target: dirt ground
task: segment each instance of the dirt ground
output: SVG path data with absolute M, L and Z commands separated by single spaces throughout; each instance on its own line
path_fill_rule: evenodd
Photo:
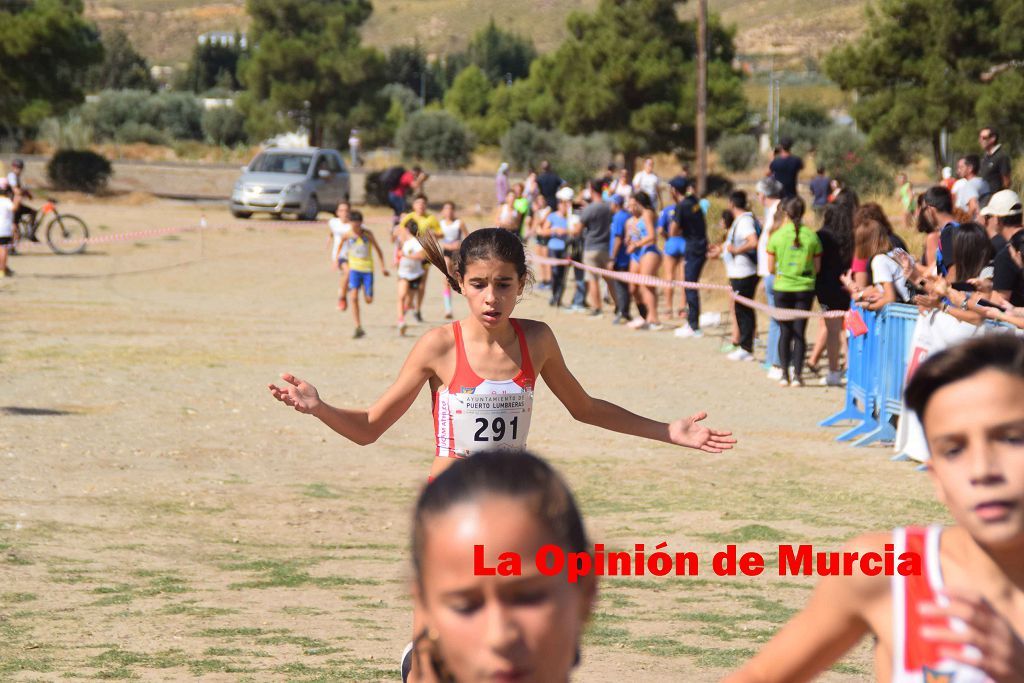
M 441 319 L 440 277 L 430 277 L 425 324 L 399 339 L 394 328 L 394 278 L 378 278 L 378 302 L 364 310 L 367 338 L 353 342 L 351 317 L 335 310 L 336 277 L 328 266 L 326 227 L 231 221 L 224 208 L 137 199 L 115 203 L 71 202 L 63 208 L 83 216 L 97 235 L 197 224 L 202 213 L 211 227 L 204 232 L 94 245 L 81 257 L 57 257 L 39 248 L 12 260 L 17 276 L 0 284 L 0 679 L 21 681 L 103 678 L 229 681 L 397 680 L 398 657 L 410 634 L 407 540 L 409 510 L 430 466 L 432 442 L 428 391 L 377 444 L 363 448 L 349 444 L 318 422 L 273 402 L 264 386 L 286 370 L 315 383 L 328 402 L 365 406 L 389 384 L 418 334 Z M 697 578 L 606 578 L 575 681 L 713 681 L 749 657 L 808 597 L 813 577 L 778 577 L 775 551 L 780 543 L 813 543 L 824 551 L 863 530 L 947 519 L 923 476 L 882 449 L 857 449 L 833 442 L 836 432 L 815 426 L 843 402 L 841 389 L 779 389 L 751 364 L 728 363 L 718 351 L 724 329 L 701 340 L 680 340 L 667 333 L 635 332 L 547 308 L 542 294 L 532 294 L 517 312 L 552 324 L 570 366 L 589 391 L 665 420 L 705 409 L 712 424 L 733 429 L 741 442 L 734 452 L 716 457 L 617 435 L 574 422 L 547 390 L 538 390 L 530 445 L 564 472 L 581 503 L 591 536 L 613 549 L 667 541 L 670 549 L 698 551 L 702 565 Z M 770 570 L 758 578 L 716 577 L 710 570 L 711 554 L 730 542 L 766 554 Z M 870 681 L 870 651 L 865 642 L 822 680 Z

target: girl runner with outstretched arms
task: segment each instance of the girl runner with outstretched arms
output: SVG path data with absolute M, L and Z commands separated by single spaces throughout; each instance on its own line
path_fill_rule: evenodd
M 314 415 L 338 433 L 361 445 L 372 443 L 408 410 L 425 382 L 431 386 L 436 438 L 436 455 L 432 477 L 447 467 L 452 457 L 464 457 L 481 448 L 526 447 L 535 381 L 541 377 L 575 419 L 607 429 L 714 453 L 729 449 L 735 441 L 728 431 L 712 430 L 700 423 L 707 415 L 702 412 L 667 423 L 639 416 L 611 402 L 590 396 L 567 368 L 552 330 L 543 322 L 510 317 L 530 277 L 521 241 L 508 231 L 490 227 L 468 234 L 454 258 L 453 272 L 447 272 L 442 250 L 431 233 L 418 234 L 429 262 L 443 272 L 454 290 L 465 295 L 471 309 L 468 318 L 428 331 L 415 345 L 394 383 L 367 409 L 342 409 L 323 402 L 314 386 L 287 373 L 282 376 L 285 386 L 268 386 L 274 397 L 299 411 Z

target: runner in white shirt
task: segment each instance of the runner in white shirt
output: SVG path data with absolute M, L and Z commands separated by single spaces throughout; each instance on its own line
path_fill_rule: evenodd
M 415 293 L 420 288 L 425 271 L 424 265 L 425 253 L 415 235 L 417 229 L 415 223 L 409 221 L 398 225 L 396 235 L 400 244 L 401 254 L 398 266 L 398 318 L 397 322 L 399 334 L 404 336 L 407 328 L 405 317 L 406 312 L 415 308 Z
M 442 235 L 441 245 L 444 252 L 446 264 L 450 271 L 452 267 L 452 255 L 458 253 L 463 239 L 468 235 L 468 231 L 461 219 L 457 218 L 455 214 L 456 208 L 454 202 L 448 201 L 442 206 L 440 224 Z M 442 291 L 446 319 L 453 319 L 451 286 L 446 282 Z
M 337 308 L 341 311 L 347 310 L 347 297 L 349 274 L 346 249 L 347 242 L 346 238 L 351 236 L 350 213 L 351 206 L 349 202 L 344 200 L 337 205 L 336 216 L 328 221 L 328 226 L 330 231 L 332 243 L 331 250 L 331 267 L 340 271 Z

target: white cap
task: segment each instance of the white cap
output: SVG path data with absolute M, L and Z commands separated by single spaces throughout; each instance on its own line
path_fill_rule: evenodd
M 980 212 L 983 215 L 1001 217 L 1013 215 L 1017 215 L 1022 213 L 1022 206 L 1020 198 L 1017 193 L 1010 190 L 1002 190 L 993 194 L 988 203 Z
M 942 178 L 947 179 L 952 177 L 953 171 L 950 166 L 943 167 L 941 172 Z
M 556 198 L 561 201 L 572 201 L 575 195 L 574 190 L 570 187 L 567 186 L 560 189 L 556 192 Z

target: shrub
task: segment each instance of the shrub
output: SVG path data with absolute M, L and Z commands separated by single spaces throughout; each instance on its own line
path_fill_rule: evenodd
M 141 114 L 151 94 L 147 91 L 137 90 L 112 90 L 102 92 L 95 104 L 87 108 L 88 115 L 99 139 L 116 139 L 119 128 L 129 121 L 141 122 Z
M 65 150 L 57 151 L 47 165 L 47 173 L 51 184 L 55 189 L 74 190 L 95 193 L 104 189 L 112 173 L 112 167 L 108 160 L 102 156 L 87 150 Z
M 205 138 L 210 142 L 221 145 L 234 146 L 240 143 L 246 142 L 248 138 L 244 128 L 245 120 L 241 112 L 231 105 L 207 110 L 203 112 L 201 120 L 202 128 Z
M 751 168 L 757 159 L 758 149 L 757 139 L 750 135 L 723 135 L 716 144 L 715 148 L 722 163 L 726 170 L 733 173 L 742 172 Z
M 199 101 L 194 95 L 187 93 L 161 92 L 150 97 L 146 104 L 143 122 L 148 123 L 162 130 L 171 137 L 180 140 L 184 139 L 199 140 L 203 139 L 203 134 L 201 121 L 203 110 Z
M 134 121 L 128 121 L 119 127 L 114 138 L 119 142 L 127 144 L 136 143 L 146 143 L 156 145 L 164 145 L 169 143 L 170 139 L 165 133 L 149 123 L 142 123 Z
M 164 93 L 152 94 L 146 91 L 132 90 L 103 91 L 96 103 L 83 110 L 99 138 L 124 141 L 156 141 L 165 142 L 169 139 L 198 140 L 203 139 L 202 118 L 202 108 L 197 97 L 187 93 Z
M 542 129 L 531 123 L 523 121 L 518 121 L 502 136 L 501 141 L 502 156 L 516 169 L 524 169 L 534 167 L 543 159 L 554 159 L 558 151 L 558 135 L 554 132 Z
M 39 135 L 40 139 L 50 144 L 56 149 L 84 149 L 94 141 L 95 132 L 93 127 L 77 110 L 62 118 L 49 118 L 43 121 L 40 126 Z
M 464 124 L 454 116 L 446 111 L 430 110 L 422 110 L 410 115 L 396 134 L 396 142 L 405 157 L 430 161 L 443 168 L 463 168 L 469 165 L 471 152 L 474 146 L 473 137 Z
M 847 127 L 836 126 L 831 128 L 823 135 L 817 151 L 817 164 L 825 167 L 831 176 L 842 178 L 848 186 L 852 188 L 862 196 L 874 193 L 889 194 L 892 190 L 892 174 L 882 161 L 880 157 L 869 149 L 864 136 Z

